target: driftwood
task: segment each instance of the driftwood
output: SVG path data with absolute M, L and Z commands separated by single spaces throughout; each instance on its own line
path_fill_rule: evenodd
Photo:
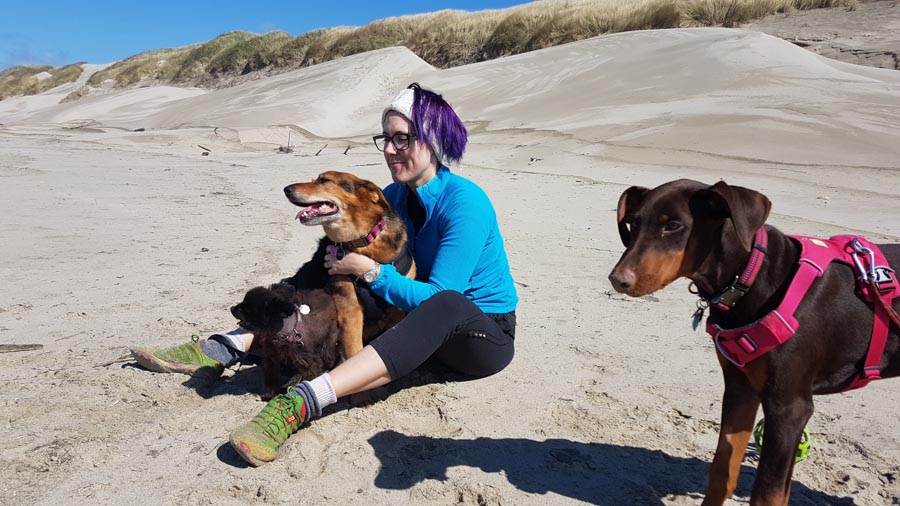
M 329 144 L 325 144 L 321 149 L 316 152 L 314 156 L 318 156 L 328 145 Z
M 10 353 L 17 352 L 38 350 L 43 348 L 43 344 L 23 344 L 19 345 L 7 344 L 0 344 L 0 353 Z
M 345 156 L 348 153 L 351 148 L 351 146 L 347 146 L 343 153 Z
M 211 152 L 211 149 L 199 144 L 197 146 L 203 150 L 207 152 Z

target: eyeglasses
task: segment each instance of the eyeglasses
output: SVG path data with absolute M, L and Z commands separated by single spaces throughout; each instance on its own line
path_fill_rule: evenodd
M 392 136 L 382 134 L 372 137 L 377 149 L 383 152 L 386 148 L 389 141 L 394 146 L 397 151 L 402 151 L 408 149 L 411 139 L 416 138 L 416 134 L 402 133 L 397 133 Z

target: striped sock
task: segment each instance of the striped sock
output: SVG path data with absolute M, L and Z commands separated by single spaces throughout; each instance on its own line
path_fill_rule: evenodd
M 323 408 L 336 402 L 336 395 L 329 375 L 326 373 L 310 381 L 303 381 L 288 390 L 288 396 L 296 395 L 301 397 L 308 408 L 305 421 L 321 417 Z
M 302 422 L 306 422 L 312 419 L 320 417 L 322 413 L 321 407 L 319 405 L 316 397 L 309 385 L 309 381 L 302 381 L 302 382 L 288 389 L 287 394 L 289 398 L 298 396 L 302 398 L 303 404 L 306 408 L 306 412 Z
M 337 402 L 336 394 L 329 373 L 325 373 L 310 381 L 310 386 L 315 394 L 319 403 L 322 408 L 326 407 Z
M 230 342 L 220 335 L 214 335 L 202 342 L 201 347 L 202 352 L 207 356 L 227 367 L 229 367 L 238 362 L 244 353 L 237 350 L 230 346 Z

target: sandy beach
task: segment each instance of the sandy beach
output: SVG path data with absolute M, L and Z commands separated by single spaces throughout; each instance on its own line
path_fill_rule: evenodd
M 790 234 L 860 233 L 877 242 L 900 242 L 900 72 L 836 62 L 761 32 L 709 28 L 622 33 L 447 70 L 434 69 L 403 47 L 374 51 L 216 91 L 158 86 L 101 93 L 59 105 L 80 83 L 0 103 L 0 344 L 43 344 L 41 350 L 0 354 L 0 466 L 5 470 L 0 504 L 518 504 L 698 505 L 716 443 L 723 383 L 711 341 L 690 322 L 696 300 L 683 280 L 654 295 L 632 300 L 613 291 L 606 277 L 623 251 L 615 226 L 616 199 L 631 184 L 651 187 L 682 176 L 711 183 L 721 180 L 762 191 L 774 202 L 769 222 Z M 391 181 L 382 157 L 372 144 L 383 106 L 412 80 L 439 91 L 453 104 L 470 129 L 470 145 L 459 173 L 482 185 L 496 208 L 519 295 L 516 359 L 494 377 L 468 382 L 433 363 L 375 394 L 380 401 L 365 409 L 342 402 L 288 440 L 276 461 L 259 468 L 247 467 L 227 443 L 227 434 L 262 409 L 260 368 L 242 367 L 213 383 L 141 370 L 126 355 L 130 346 L 163 347 L 234 327 L 228 310 L 250 288 L 288 276 L 311 255 L 321 231 L 299 225 L 281 187 L 328 170 L 349 171 L 384 186 Z M 811 457 L 795 468 L 792 505 L 900 505 L 900 382 L 884 381 L 852 393 L 816 397 Z M 756 461 L 749 453 L 733 505 L 747 504 Z M 289 136 L 294 152 L 280 154 Z

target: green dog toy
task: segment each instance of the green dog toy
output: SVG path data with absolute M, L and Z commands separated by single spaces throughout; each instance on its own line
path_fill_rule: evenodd
M 799 445 L 798 446 L 795 456 L 795 462 L 800 462 L 806 459 L 809 455 L 811 444 L 811 439 L 808 427 L 804 427 Z M 756 424 L 753 430 L 753 436 L 755 444 L 761 449 L 763 444 L 764 423 L 764 419 L 760 419 Z

